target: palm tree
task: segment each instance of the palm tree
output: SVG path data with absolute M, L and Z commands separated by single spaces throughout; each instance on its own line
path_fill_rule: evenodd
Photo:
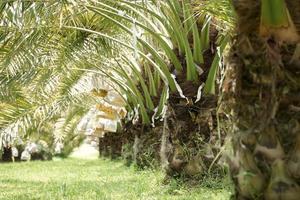
M 236 35 L 233 41 L 227 63 L 227 77 L 224 83 L 223 88 L 226 98 L 223 107 L 230 116 L 232 123 L 232 131 L 233 157 L 230 161 L 231 172 L 236 188 L 236 199 L 300 199 L 299 174 L 299 143 L 299 123 L 300 117 L 299 113 L 300 71 L 298 48 L 296 44 L 299 40 L 299 3 L 295 1 L 273 1 L 239 0 L 232 2 L 236 12 L 237 23 L 236 28 Z
M 138 108 L 143 118 L 135 126 L 139 133 L 135 135 L 135 155 L 142 154 L 141 149 L 136 148 L 143 145 L 143 150 L 147 145 L 151 150 L 152 145 L 147 144 L 152 138 L 165 133 L 162 138 L 161 156 L 167 170 L 171 174 L 182 171 L 186 165 L 187 171 L 197 163 L 197 169 L 201 168 L 201 159 L 200 151 L 205 145 L 210 155 L 208 166 L 212 163 L 216 149 L 211 150 L 207 142 L 217 143 L 218 139 L 211 139 L 217 137 L 221 138 L 221 131 L 216 131 L 216 98 L 209 95 L 202 97 L 203 100 L 194 105 L 195 101 L 199 101 L 204 83 L 206 82 L 204 89 L 206 93 L 215 93 L 215 81 L 219 62 L 221 58 L 216 52 L 217 31 L 211 24 L 212 18 L 204 14 L 194 13 L 191 2 L 170 1 L 162 2 L 134 3 L 129 1 L 122 1 L 118 9 L 99 2 L 95 5 L 86 5 L 88 9 L 111 20 L 132 36 L 134 47 L 134 57 L 127 56 L 123 58 L 138 78 L 137 86 L 130 80 L 132 76 L 127 78 L 128 84 L 136 94 L 135 98 L 140 99 L 133 107 Z M 222 52 L 226 44 L 227 37 L 220 34 L 218 40 L 222 41 L 218 53 Z M 152 132 L 148 115 L 152 115 L 152 123 L 162 128 Z M 132 24 L 132 30 L 123 25 L 119 20 L 125 20 Z M 168 108 L 166 124 L 159 122 L 160 117 L 166 115 L 166 108 Z M 204 140 L 203 144 L 193 145 L 194 140 Z M 121 70 L 115 70 L 122 76 L 126 77 L 125 73 Z M 127 10 L 131 11 L 132 15 L 126 12 Z M 219 136 L 212 136 L 211 132 Z M 140 69 L 142 74 L 135 70 Z M 140 94 L 144 94 L 144 100 Z M 201 131 L 198 130 L 201 125 Z M 169 131 L 160 131 L 164 129 Z
M 1 55 L 1 72 L 5 72 L 1 79 L 3 83 L 2 101 L 5 108 L 0 117 L 0 126 L 2 131 L 21 127 L 24 132 L 31 126 L 50 119 L 69 116 L 62 110 L 71 110 L 70 107 L 84 105 L 85 110 L 96 103 L 101 104 L 104 98 L 96 98 L 85 90 L 78 92 L 78 85 L 82 79 L 87 79 L 90 73 L 106 79 L 109 85 L 124 97 L 131 121 L 136 121 L 135 130 L 142 134 L 134 134 L 137 141 L 142 141 L 138 138 L 148 135 L 143 130 L 162 136 L 161 154 L 167 170 L 171 174 L 184 170 L 189 174 L 194 174 L 191 169 L 196 166 L 197 172 L 201 172 L 201 168 L 209 168 L 201 161 L 205 158 L 210 166 L 216 161 L 214 157 L 223 143 L 221 130 L 218 126 L 217 98 L 215 90 L 215 83 L 222 52 L 229 37 L 216 30 L 217 20 L 211 16 L 216 11 L 210 2 L 204 1 L 198 5 L 191 1 L 184 2 L 175 0 L 139 2 L 106 0 L 108 1 L 87 1 L 75 3 L 71 1 L 33 2 L 5 1 L 1 3 L 1 44 L 5 50 Z M 159 127 L 153 131 L 151 123 Z M 101 87 L 92 92 L 101 92 Z M 145 136 L 144 141 L 152 140 Z M 213 144 L 217 148 L 212 148 L 209 143 Z M 201 154 L 203 148 L 208 150 Z M 206 8 L 205 13 L 199 12 Z M 166 123 L 159 121 L 164 118 Z M 47 13 L 43 8 L 49 8 Z
M 16 135 L 27 139 L 32 138 L 36 135 L 53 133 L 41 131 L 51 122 L 52 126 L 58 118 L 64 119 L 64 123 L 55 134 L 55 139 L 60 140 L 68 138 L 74 138 L 73 131 L 74 126 L 90 107 L 100 100 L 94 97 L 90 91 L 98 88 L 97 84 L 98 80 L 94 81 L 90 79 L 95 74 L 92 70 L 102 62 L 99 58 L 110 55 L 114 45 L 110 41 L 78 30 L 62 28 L 63 25 L 73 26 L 78 25 L 90 27 L 95 30 L 100 30 L 104 33 L 114 34 L 115 29 L 102 18 L 98 18 L 87 12 L 80 11 L 77 5 L 73 5 L 68 2 L 33 2 L 11 1 L 2 1 L 0 5 L 0 27 L 0 44 L 1 48 L 0 63 L 0 83 L 0 105 L 1 109 L 0 118 L 0 148 L 12 142 Z M 98 59 L 91 64 L 89 59 Z M 97 76 L 104 76 L 98 72 Z

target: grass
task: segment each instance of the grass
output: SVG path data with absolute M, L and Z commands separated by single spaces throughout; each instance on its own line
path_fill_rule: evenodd
M 226 180 L 224 181 L 209 179 L 195 187 L 189 187 L 176 181 L 172 181 L 169 185 L 162 185 L 163 176 L 162 172 L 146 170 L 144 171 L 137 171 L 132 168 L 125 167 L 122 162 L 98 159 L 94 160 L 67 159 L 59 161 L 50 161 L 44 162 L 38 161 L 34 162 L 18 163 L 0 164 L 0 199 L 10 200 L 14 199 L 19 200 L 29 200 L 33 199 L 58 200 L 87 200 L 91 199 L 108 200 L 136 200 L 140 199 L 145 200 L 182 200 L 203 199 L 216 200 L 229 199 L 230 193 L 230 189 L 229 184 Z

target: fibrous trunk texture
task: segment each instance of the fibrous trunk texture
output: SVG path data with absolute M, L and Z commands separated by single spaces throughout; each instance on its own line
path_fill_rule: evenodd
M 154 128 L 148 125 L 142 125 L 142 127 L 139 132 L 138 131 L 135 135 L 135 139 L 133 148 L 134 156 L 134 160 L 137 167 L 141 169 L 148 168 L 157 168 L 159 165 L 159 157 L 160 140 L 161 134 L 160 128 L 159 126 Z
M 122 134 L 118 132 L 116 133 L 112 132 L 108 132 L 104 134 L 104 136 L 99 138 L 99 152 L 100 156 L 107 157 L 111 157 L 109 158 L 113 159 L 117 158 L 121 156 L 122 146 Z
M 224 132 L 222 132 L 218 135 L 216 115 L 216 102 L 214 97 L 206 97 L 206 101 L 193 105 L 188 106 L 188 105 L 181 103 L 174 104 L 174 101 L 169 105 L 168 112 L 165 120 L 161 142 L 161 148 L 160 153 L 161 159 L 161 163 L 167 174 L 172 177 L 200 178 L 202 175 L 207 173 L 209 168 L 213 167 L 209 170 L 220 170 L 221 168 L 217 163 L 215 159 L 219 152 L 220 148 L 224 141 Z
M 287 45 L 271 37 L 267 38 L 260 37 L 258 29 L 259 21 L 260 1 L 254 0 L 239 0 L 233 2 L 238 15 L 237 34 L 233 42 L 227 62 L 227 75 L 223 87 L 226 100 L 223 104 L 224 111 L 230 116 L 232 123 L 232 138 L 233 154 L 229 161 L 231 175 L 235 185 L 236 192 L 235 199 L 295 200 L 300 199 L 300 105 L 300 58 L 294 54 L 297 45 Z
M 154 168 L 159 166 L 159 153 L 161 133 L 159 124 L 155 129 L 150 126 L 141 124 L 142 123 L 133 124 L 130 122 L 125 123 L 122 130 L 115 133 L 105 133 L 104 136 L 99 138 L 99 148 L 100 156 L 115 158 L 122 157 L 124 160 L 126 165 L 128 166 L 134 163 L 138 168 L 142 169 L 152 167 L 150 168 Z
M 196 102 L 198 89 L 204 84 L 207 79 L 216 51 L 216 40 L 218 32 L 214 26 L 210 26 L 210 43 L 209 48 L 204 51 L 204 62 L 198 66 L 204 71 L 199 75 L 199 79 L 194 81 L 188 81 L 186 78 L 186 61 L 185 56 L 175 51 L 184 69 L 181 73 L 176 71 L 176 80 L 180 86 L 186 98 L 184 98 L 177 93 L 171 93 L 169 100 L 168 109 L 163 129 L 161 148 L 161 162 L 168 175 L 172 177 L 177 177 L 198 178 L 212 170 L 219 170 L 222 168 L 217 165 L 219 152 L 224 142 L 224 138 L 225 134 L 223 130 L 219 129 L 217 119 L 219 117 L 217 111 L 217 95 L 202 94 L 200 101 Z
M 12 148 L 10 147 L 5 147 L 3 148 L 2 161 L 5 162 L 11 162 L 12 160 Z

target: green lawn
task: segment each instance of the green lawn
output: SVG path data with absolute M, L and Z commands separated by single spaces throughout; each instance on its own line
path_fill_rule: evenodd
M 91 160 L 67 159 L 60 161 L 38 162 L 0 164 L 0 199 L 6 200 L 17 199 L 15 200 L 43 199 L 47 200 L 56 199 L 68 199 L 85 200 L 94 199 L 131 200 L 141 199 L 145 200 L 166 199 L 174 200 L 179 199 L 185 200 L 192 199 L 206 199 L 215 200 L 229 199 L 230 193 L 229 184 L 225 181 L 216 181 L 208 179 L 199 186 L 190 189 L 185 185 L 180 185 L 175 181 L 167 185 L 162 185 L 163 176 L 161 172 L 157 171 L 136 171 L 131 168 L 125 167 L 122 162 L 105 160 Z

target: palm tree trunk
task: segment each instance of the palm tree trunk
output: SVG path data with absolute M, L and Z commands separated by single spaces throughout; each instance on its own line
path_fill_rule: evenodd
M 12 160 L 12 148 L 9 146 L 3 148 L 2 161 L 5 162 L 11 162 Z
M 217 95 L 203 94 L 200 101 L 196 102 L 197 91 L 200 85 L 204 84 L 207 79 L 216 51 L 216 44 L 218 32 L 216 28 L 211 24 L 209 39 L 210 42 L 209 47 L 203 54 L 204 62 L 200 65 L 203 72 L 197 81 L 188 81 L 186 78 L 186 72 L 185 68 L 182 73 L 176 73 L 176 79 L 188 101 L 188 102 L 176 93 L 171 93 L 170 96 L 167 115 L 161 140 L 161 148 L 160 152 L 162 165 L 168 175 L 172 177 L 176 176 L 192 178 L 197 178 L 206 173 L 214 167 L 214 170 L 221 170 L 220 166 L 213 164 L 217 161 L 214 159 L 220 150 L 220 146 L 223 145 L 224 140 L 224 135 L 223 131 L 218 130 L 216 111 L 217 105 Z M 183 66 L 186 66 L 186 62 L 185 57 L 175 50 L 176 53 Z M 201 30 L 202 25 L 199 25 L 199 30 Z
M 139 124 L 141 125 L 133 125 L 135 126 L 133 150 L 133 160 L 136 166 L 141 169 L 150 168 L 155 168 L 159 167 L 159 155 L 160 139 L 161 135 L 160 134 L 160 130 L 159 126 L 155 128 L 154 128 L 149 125 L 145 125 Z
M 192 178 L 197 178 L 206 173 L 212 165 L 214 170 L 222 169 L 217 165 L 213 164 L 215 156 L 217 155 L 223 142 L 222 140 L 224 135 L 219 138 L 217 129 L 216 110 L 216 100 L 215 96 L 204 96 L 201 101 L 193 105 L 187 105 L 183 103 L 176 102 L 172 98 L 168 107 L 167 117 L 166 117 L 161 140 L 161 148 L 160 153 L 161 159 L 161 163 L 167 174 L 172 177 L 176 176 Z
M 259 19 L 260 1 L 250 0 L 241 0 L 234 3 L 238 16 L 237 35 L 233 42 L 227 62 L 227 75 L 223 87 L 226 100 L 223 105 L 232 122 L 232 140 L 233 154 L 229 162 L 231 175 L 235 185 L 236 199 L 260 199 L 273 200 L 286 199 L 293 200 L 300 199 L 300 121 L 300 58 L 293 56 L 297 45 L 287 45 L 273 38 L 262 38 L 259 34 Z

